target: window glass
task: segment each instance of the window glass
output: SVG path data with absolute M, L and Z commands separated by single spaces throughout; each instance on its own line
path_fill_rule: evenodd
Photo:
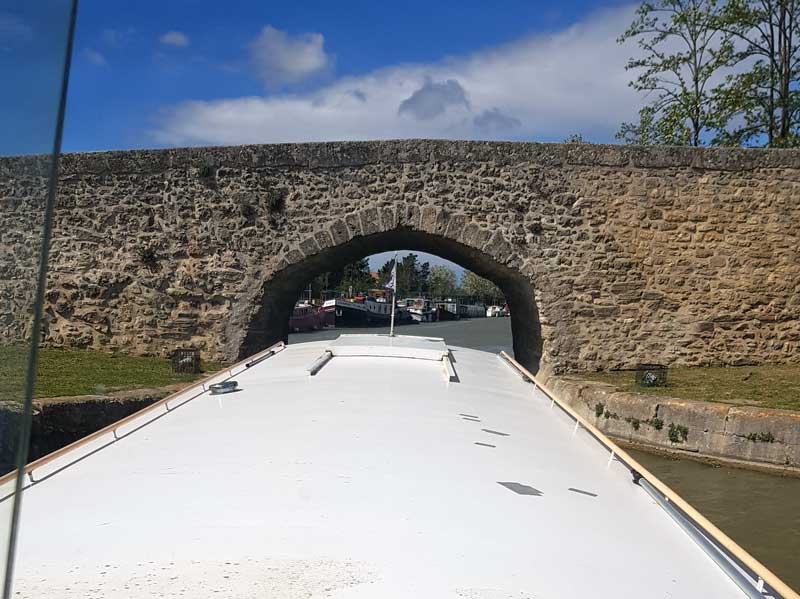
M 27 461 L 27 443 L 22 442 L 29 432 L 32 379 L 30 375 L 35 369 L 40 274 L 44 260 L 43 248 L 47 234 L 48 208 L 54 196 L 54 161 L 57 157 L 64 85 L 74 13 L 73 0 L 13 0 L 0 5 L 0 79 L 3 91 L 0 95 L 0 584 L 5 598 L 11 596 L 8 565 L 13 561 L 14 522 L 20 505 L 15 490 L 17 465 Z

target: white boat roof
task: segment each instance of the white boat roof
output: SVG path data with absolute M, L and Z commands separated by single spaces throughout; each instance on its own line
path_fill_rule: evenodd
M 744 596 L 738 587 L 632 478 L 629 469 L 616 461 L 590 436 L 494 354 L 444 345 L 443 340 L 356 336 L 294 345 L 234 375 L 241 390 L 226 395 L 190 394 L 170 402 L 169 409 L 126 424 L 116 434 L 101 437 L 33 471 L 34 484 L 24 491 L 14 590 L 18 598 L 267 597 L 537 599 L 569 597 L 730 598 Z M 332 348 L 335 355 L 312 376 L 307 367 Z M 442 376 L 441 360 L 452 362 L 458 383 Z
M 441 360 L 448 355 L 448 348 L 443 338 L 411 336 L 390 336 L 386 334 L 345 334 L 327 344 L 326 350 L 331 352 L 333 356 L 389 357 L 431 360 Z

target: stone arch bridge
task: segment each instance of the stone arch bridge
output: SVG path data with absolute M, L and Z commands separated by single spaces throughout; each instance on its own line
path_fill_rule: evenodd
M 291 305 L 312 276 L 368 254 L 394 249 L 416 249 L 440 255 L 497 282 L 509 298 L 516 355 L 535 369 L 541 359 L 556 371 L 627 367 L 643 361 L 676 364 L 800 362 L 800 152 L 772 150 L 706 150 L 681 148 L 409 140 L 380 142 L 322 143 L 67 154 L 63 155 L 46 305 L 46 344 L 164 354 L 181 345 L 198 345 L 207 357 L 228 360 L 247 355 L 285 336 Z M 13 263 L 26 241 L 7 232 L 24 229 L 27 181 L 38 177 L 34 158 L 0 158 L 0 225 L 6 233 L 0 267 L 6 318 L 0 322 L 0 333 L 13 337 L 24 318 L 7 318 L 26 291 L 15 286 Z

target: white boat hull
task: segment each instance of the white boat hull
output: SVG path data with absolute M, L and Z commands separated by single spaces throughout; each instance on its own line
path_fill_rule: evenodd
M 411 309 L 409 312 L 413 320 L 417 322 L 433 322 L 434 318 L 434 312 L 422 312 Z

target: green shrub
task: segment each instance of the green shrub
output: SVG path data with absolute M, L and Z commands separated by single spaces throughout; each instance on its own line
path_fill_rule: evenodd
M 745 437 L 749 440 L 753 442 L 759 442 L 772 443 L 775 441 L 775 437 L 771 432 L 767 431 L 768 432 L 750 433 Z
M 630 417 L 626 417 L 625 420 L 628 423 L 633 427 L 633 429 L 638 431 L 640 427 L 641 422 L 638 418 Z
M 286 206 L 286 199 L 289 191 L 285 188 L 275 188 L 269 190 L 267 194 L 267 205 L 270 213 L 280 213 L 284 211 Z
M 160 269 L 158 251 L 155 246 L 145 246 L 137 249 L 136 252 L 138 261 L 151 272 L 155 272 Z
M 673 443 L 682 443 L 686 441 L 688 437 L 688 427 L 679 424 L 669 423 L 668 436 L 669 440 Z

